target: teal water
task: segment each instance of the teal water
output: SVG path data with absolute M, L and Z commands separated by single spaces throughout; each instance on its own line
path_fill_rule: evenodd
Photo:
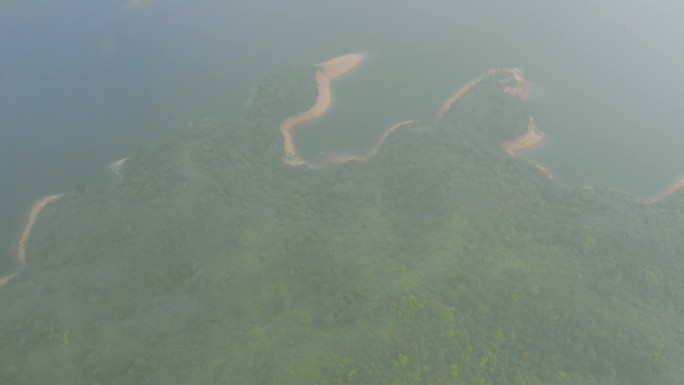
M 13 269 L 15 243 L 32 202 L 47 194 L 72 190 L 82 185 L 106 183 L 106 164 L 125 156 L 141 144 L 172 134 L 194 119 L 210 116 L 221 119 L 240 112 L 252 86 L 261 78 L 283 68 L 320 62 L 341 54 L 361 51 L 369 54 L 369 60 L 334 86 L 335 102 L 328 116 L 298 128 L 293 136 L 304 158 L 335 152 L 367 152 L 389 126 L 403 119 L 433 120 L 441 103 L 463 84 L 493 67 L 522 66 L 538 92 L 530 105 L 540 128 L 548 135 L 547 145 L 524 155 L 546 165 L 562 184 L 611 186 L 644 197 L 657 193 L 684 172 L 684 155 L 679 148 L 684 138 L 678 97 L 684 82 L 680 72 L 684 57 L 676 48 L 684 33 L 677 18 L 683 7 L 674 2 L 634 1 L 581 2 L 563 5 L 526 0 L 513 4 L 493 0 L 481 2 L 415 1 L 341 2 L 325 4 L 313 0 L 248 2 L 197 1 L 190 4 L 176 0 L 150 2 L 132 12 L 124 11 L 124 1 L 103 4 L 80 0 L 57 2 L 39 0 L 28 2 L 10 1 L 0 3 L 0 35 L 12 37 L 0 40 L 0 249 L 4 253 L 0 270 Z

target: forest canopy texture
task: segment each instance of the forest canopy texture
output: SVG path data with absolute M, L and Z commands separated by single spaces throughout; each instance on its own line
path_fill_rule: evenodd
M 683 384 L 684 348 L 684 199 L 678 193 L 657 204 L 645 204 L 622 192 L 601 188 L 575 188 L 558 185 L 526 160 L 506 154 L 500 144 L 525 133 L 530 119 L 524 102 L 502 91 L 494 74 L 463 95 L 441 119 L 405 125 L 389 136 L 374 158 L 315 169 L 284 165 L 280 121 L 311 106 L 317 94 L 313 66 L 273 75 L 256 88 L 244 115 L 228 123 L 202 120 L 175 137 L 140 149 L 126 161 L 119 182 L 69 193 L 43 210 L 28 243 L 26 267 L 0 291 L 0 384 L 292 384 L 528 384 Z

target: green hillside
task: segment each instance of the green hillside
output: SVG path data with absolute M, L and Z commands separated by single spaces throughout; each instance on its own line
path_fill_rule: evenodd
M 624 193 L 602 188 L 588 189 L 559 186 L 524 159 L 506 155 L 499 144 L 526 132 L 529 116 L 523 102 L 502 92 L 494 75 L 460 99 L 441 120 L 405 125 L 392 134 L 374 158 L 318 169 L 284 166 L 279 124 L 283 118 L 308 108 L 316 97 L 313 66 L 273 76 L 256 88 L 249 109 L 233 122 L 199 121 L 172 139 L 140 149 L 127 160 L 120 182 L 73 192 L 44 209 L 30 239 L 27 266 L 0 291 L 0 384 L 272 384 L 285 385 L 372 384 L 571 384 L 668 385 L 684 383 L 684 198 L 676 195 L 659 204 L 645 204 Z

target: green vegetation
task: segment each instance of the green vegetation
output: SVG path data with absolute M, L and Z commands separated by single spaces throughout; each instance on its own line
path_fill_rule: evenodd
M 460 100 L 442 120 L 404 126 L 391 136 L 374 159 L 315 170 L 284 165 L 279 123 L 286 116 L 308 108 L 315 98 L 314 68 L 303 68 L 270 78 L 256 90 L 250 108 L 233 123 L 198 122 L 174 139 L 140 150 L 127 161 L 121 182 L 105 188 L 91 188 L 65 196 L 42 212 L 29 245 L 27 267 L 0 292 L 0 384 L 378 384 L 653 384 L 684 384 L 684 236 L 684 199 L 677 195 L 658 205 L 647 205 L 615 190 L 562 187 L 552 182 L 525 159 L 507 156 L 498 144 L 526 132 L 528 116 L 524 103 L 500 91 L 495 78 L 487 79 Z

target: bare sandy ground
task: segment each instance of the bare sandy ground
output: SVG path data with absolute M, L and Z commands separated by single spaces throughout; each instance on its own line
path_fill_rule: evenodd
M 56 195 L 51 195 L 43 198 L 33 205 L 29 217 L 29 219 L 24 229 L 18 244 L 18 255 L 19 269 L 23 268 L 26 262 L 26 250 L 28 241 L 33 228 L 40 213 L 47 205 L 62 197 L 65 194 L 58 194 Z M 16 273 L 0 278 L 0 287 L 3 286 L 13 278 Z
M 440 119 L 451 107 L 454 103 L 484 79 L 500 71 L 508 75 L 508 77 L 500 80 L 499 83 L 503 88 L 504 92 L 508 93 L 514 96 L 519 97 L 524 100 L 528 100 L 531 95 L 530 87 L 528 81 L 524 78 L 522 68 L 505 68 L 500 70 L 494 69 L 490 70 L 481 76 L 473 80 L 460 88 L 449 98 L 444 102 L 440 109 L 439 115 Z
M 365 55 L 359 53 L 355 53 L 337 57 L 322 63 L 318 64 L 318 69 L 315 76 L 318 87 L 318 96 L 313 106 L 308 110 L 287 118 L 281 124 L 280 129 L 284 139 L 284 148 L 286 156 L 285 162 L 292 165 L 299 165 L 305 163 L 298 157 L 295 145 L 292 140 L 291 133 L 296 127 L 304 123 L 322 116 L 328 111 L 332 103 L 331 82 L 347 73 L 353 69 L 365 59 Z
M 483 75 L 471 81 L 465 85 L 460 88 L 443 103 L 440 109 L 439 114 L 439 118 L 442 118 L 444 114 L 448 111 L 454 103 L 478 84 L 484 79 L 489 76 L 493 74 L 497 70 L 491 70 Z
M 530 117 L 528 126 L 528 130 L 524 135 L 509 141 L 504 142 L 502 145 L 505 151 L 512 155 L 514 155 L 544 143 L 544 135 L 537 127 L 533 117 Z
M 656 203 L 661 201 L 665 199 L 677 191 L 683 188 L 684 188 L 684 178 L 681 178 L 675 182 L 662 193 L 655 197 L 645 202 L 650 203 Z
M 32 207 L 28 222 L 25 227 L 19 242 L 18 245 L 18 260 L 21 268 L 25 264 L 26 258 L 26 249 L 29 238 L 36 221 L 41 211 L 49 204 L 62 197 L 65 194 L 60 194 L 56 195 L 51 195 L 44 198 L 35 203 Z
M 334 154 L 329 158 L 329 162 L 335 164 L 339 164 L 354 160 L 366 160 L 371 157 L 375 156 L 380 149 L 387 138 L 397 129 L 403 126 L 409 124 L 416 122 L 413 120 L 405 120 L 395 124 L 386 130 L 383 135 L 378 142 L 366 155 L 350 154 Z
M 503 91 L 517 97 L 524 99 L 528 99 L 530 95 L 529 86 L 527 80 L 523 77 L 521 68 L 506 68 L 501 70 L 491 69 L 483 75 L 471 81 L 456 91 L 450 98 L 445 101 L 440 109 L 439 117 L 441 118 L 451 107 L 455 102 L 463 96 L 484 79 L 500 71 L 510 76 L 499 81 L 499 84 L 503 87 Z M 519 137 L 501 144 L 509 154 L 514 155 L 531 148 L 539 145 L 544 142 L 544 136 L 537 126 L 531 116 L 527 133 Z
M 14 273 L 7 276 L 0 278 L 0 287 L 4 286 L 7 283 L 15 276 L 15 273 Z
M 112 172 L 116 175 L 119 180 L 121 180 L 121 171 L 124 165 L 128 158 L 127 157 L 111 163 L 109 167 Z
M 389 136 L 391 134 L 397 129 L 405 125 L 411 124 L 416 122 L 413 120 L 405 120 L 395 124 L 386 131 L 381 138 L 374 148 L 369 152 L 368 156 L 371 157 L 375 155 L 379 150 L 382 146 L 385 141 Z
M 522 69 L 518 68 L 505 68 L 499 70 L 495 69 L 489 70 L 483 75 L 471 81 L 459 89 L 448 99 L 443 104 L 440 109 L 439 114 L 440 119 L 450 109 L 453 104 L 487 77 L 497 73 L 503 73 L 509 76 L 500 80 L 499 84 L 502 88 L 504 92 L 527 101 L 531 97 L 530 87 L 528 82 L 523 75 Z M 529 118 L 528 131 L 523 135 L 517 138 L 502 143 L 502 148 L 511 155 L 516 155 L 524 151 L 544 143 L 544 135 L 537 127 L 533 117 Z M 554 180 L 553 176 L 544 166 L 534 163 L 537 169 L 548 177 L 549 179 Z

